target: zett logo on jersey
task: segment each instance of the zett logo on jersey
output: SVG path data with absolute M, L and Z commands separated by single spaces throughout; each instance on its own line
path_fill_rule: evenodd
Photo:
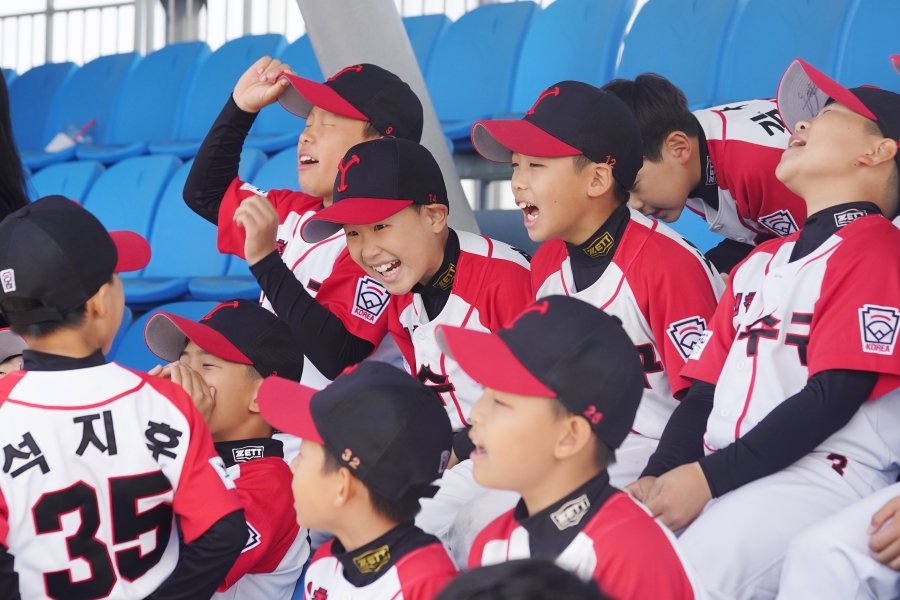
M 248 446 L 250 447 L 234 448 L 232 451 L 234 461 L 237 463 L 245 462 L 254 459 L 263 458 L 264 454 L 264 448 L 261 446 Z
M 685 360 L 689 359 L 702 338 L 702 335 L 707 325 L 706 321 L 698 316 L 694 316 L 671 324 L 667 330 L 668 335 Z
M 857 209 L 849 209 L 844 211 L 834 214 L 835 223 L 838 228 L 844 227 L 859 218 L 867 215 L 867 212 Z
M 556 511 L 551 513 L 550 517 L 558 529 L 561 531 L 579 524 L 590 508 L 590 503 L 586 494 L 583 495 L 566 503 Z
M 758 222 L 780 237 L 785 237 L 798 231 L 799 229 L 790 212 L 786 210 L 780 210 L 773 213 L 759 218 Z
M 351 312 L 357 317 L 374 324 L 383 312 L 389 301 L 390 296 L 386 289 L 379 283 L 375 280 L 369 277 L 361 277 L 358 283 L 354 306 Z
M 391 558 L 390 550 L 388 544 L 366 552 L 358 556 L 352 558 L 353 562 L 359 571 L 364 574 L 376 573 L 387 564 L 388 564 Z
M 896 344 L 898 325 L 900 321 L 900 312 L 896 308 L 871 305 L 865 305 L 859 311 L 862 342 L 864 352 L 884 355 L 892 355 Z
M 614 239 L 609 232 L 604 232 L 604 234 L 592 242 L 588 247 L 583 250 L 585 254 L 592 258 L 599 258 L 607 255 L 614 245 Z
M 451 288 L 455 277 L 456 269 L 455 265 L 451 263 L 432 286 L 445 291 Z

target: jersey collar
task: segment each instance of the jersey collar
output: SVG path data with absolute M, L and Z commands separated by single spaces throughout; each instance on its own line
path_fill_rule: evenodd
M 448 229 L 448 238 L 445 248 L 443 260 L 441 265 L 433 277 L 425 284 L 416 284 L 411 291 L 421 296 L 426 313 L 431 321 L 438 316 L 443 309 L 451 294 L 460 258 L 460 245 L 457 233 L 452 229 Z
M 283 445 L 281 441 L 269 438 L 255 438 L 242 440 L 219 442 L 214 443 L 216 451 L 224 462 L 227 468 L 256 459 L 267 457 L 273 457 L 284 458 Z
M 792 250 L 789 262 L 793 262 L 809 255 L 833 235 L 858 218 L 874 214 L 881 215 L 881 210 L 872 202 L 850 202 L 827 208 L 817 212 L 806 219 Z
M 631 213 L 626 203 L 616 208 L 596 232 L 580 245 L 566 244 L 577 292 L 588 288 L 601 277 L 612 260 L 624 234 L 625 229 L 631 219 Z
M 104 355 L 99 350 L 89 356 L 81 358 L 76 358 L 68 357 L 31 350 L 24 350 L 22 358 L 22 370 L 29 371 L 67 371 L 79 369 L 90 368 L 107 364 Z
M 719 208 L 719 187 L 718 178 L 710 158 L 706 136 L 698 120 L 694 117 L 697 122 L 698 144 L 701 171 L 699 185 L 687 195 L 690 198 L 698 198 L 717 212 Z
M 342 563 L 344 579 L 357 588 L 372 584 L 391 569 L 402 557 L 419 548 L 438 542 L 437 538 L 425 533 L 412 523 L 404 523 L 397 526 L 378 538 L 350 552 L 345 551 L 339 540 L 332 541 L 331 552 Z

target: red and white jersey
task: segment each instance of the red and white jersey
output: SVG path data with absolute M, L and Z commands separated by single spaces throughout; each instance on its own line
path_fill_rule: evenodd
M 633 427 L 634 431 L 652 439 L 659 439 L 680 397 L 690 386 L 690 381 L 678 375 L 713 314 L 724 285 L 719 275 L 698 250 L 665 225 L 629 209 L 630 218 L 620 240 L 609 240 L 615 247 L 611 263 L 596 282 L 584 290 L 576 291 L 569 253 L 565 243 L 558 239 L 549 240 L 540 247 L 532 261 L 532 285 L 537 299 L 551 295 L 567 295 L 585 301 L 618 318 L 640 353 L 646 380 L 644 393 Z
M 144 598 L 158 588 L 174 570 L 179 557 L 179 541 L 174 518 L 178 514 L 185 543 L 193 542 L 220 518 L 243 508 L 219 456 L 215 453 L 209 432 L 187 393 L 169 381 L 134 372 L 112 363 L 69 371 L 17 371 L 0 380 L 0 442 L 4 460 L 0 480 L 0 541 L 14 557 L 22 598 Z
M 841 227 L 807 256 L 788 262 L 799 234 L 763 243 L 733 271 L 727 289 L 713 319 L 682 374 L 717 386 L 704 440 L 707 453 L 722 449 L 747 433 L 780 404 L 803 389 L 811 376 L 826 370 L 847 369 L 881 373 L 869 400 L 846 425 L 815 450 L 837 454 L 883 472 L 900 463 L 900 391 L 900 352 L 896 349 L 900 316 L 900 231 L 888 220 L 879 215 L 861 216 L 846 211 L 834 215 L 835 219 L 860 217 Z
M 384 316 L 391 297 L 383 286 L 364 272 L 352 259 L 346 246 L 345 233 L 341 231 L 326 239 L 314 244 L 307 243 L 300 235 L 302 225 L 320 210 L 322 199 L 304 193 L 287 190 L 264 191 L 236 178 L 226 191 L 219 209 L 218 234 L 218 250 L 244 258 L 245 231 L 234 222 L 234 214 L 243 200 L 253 195 L 264 196 L 272 203 L 278 213 L 280 222 L 277 232 L 277 248 L 283 260 L 312 297 L 340 319 L 349 332 L 378 346 L 387 335 L 387 320 Z M 316 389 L 322 389 L 330 382 L 307 359 L 301 383 Z M 269 310 L 273 310 L 270 301 L 263 296 L 260 303 Z
M 725 237 L 742 243 L 753 244 L 774 236 L 783 237 L 799 230 L 806 217 L 806 206 L 803 200 L 784 186 L 775 176 L 775 170 L 789 141 L 790 133 L 781 121 L 775 101 L 769 98 L 736 103 L 700 110 L 693 113 L 699 122 L 706 140 L 706 148 L 701 148 L 701 178 L 698 196 L 709 194 L 718 199 L 718 209 L 712 206 L 701 197 L 689 197 L 686 206 L 707 220 L 711 230 Z
M 430 321 L 420 294 L 410 293 L 393 297 L 389 307 L 389 330 L 403 354 L 409 371 L 440 394 L 454 429 L 458 430 L 467 426 L 471 408 L 483 394 L 483 387 L 470 378 L 457 363 L 442 352 L 435 338 L 435 331 L 438 326 L 445 325 L 485 332 L 495 332 L 517 315 L 530 301 L 529 263 L 523 254 L 505 243 L 462 231 L 455 231 L 459 239 L 460 253 L 458 264 L 450 266 L 447 282 L 452 281 L 451 294 L 440 314 Z
M 225 463 L 228 478 L 235 484 L 243 506 L 248 529 L 248 539 L 244 549 L 212 600 L 241 600 L 245 598 L 263 598 L 267 600 L 290 600 L 310 552 L 307 529 L 297 526 L 291 486 L 292 474 L 284 460 L 281 442 L 267 439 L 216 443 L 216 448 Z

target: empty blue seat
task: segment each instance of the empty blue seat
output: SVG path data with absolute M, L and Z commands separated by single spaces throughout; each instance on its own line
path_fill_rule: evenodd
M 45 64 L 31 69 L 16 79 L 9 87 L 11 121 L 18 150 L 23 154 L 41 152 L 55 134 L 56 115 L 62 100 L 60 91 L 78 69 L 75 64 L 68 62 L 56 64 Z
M 133 320 L 133 315 L 132 310 L 126 306 L 124 308 L 122 321 L 111 346 L 110 351 L 106 355 L 107 361 L 114 361 L 116 353 L 124 338 Z
M 635 0 L 558 0 L 536 15 L 525 39 L 518 63 L 511 108 L 513 112 L 524 113 L 533 105 L 540 93 L 553 83 L 564 80 L 578 80 L 600 87 L 612 78 L 626 26 L 634 10 Z
M 174 137 L 176 133 L 177 116 L 187 99 L 186 94 L 187 84 L 210 54 L 209 47 L 203 42 L 188 42 L 168 45 L 144 58 L 125 80 L 114 115 L 111 130 L 104 145 L 95 143 L 77 146 L 76 155 L 80 160 L 94 160 L 108 164 L 133 156 L 145 154 L 150 140 Z
M 481 235 L 504 242 L 531 255 L 535 254 L 541 242 L 535 242 L 530 239 L 524 224 L 524 217 L 521 210 L 476 210 L 474 213 Z
M 276 102 L 260 111 L 243 147 L 257 148 L 267 153 L 274 153 L 297 144 L 299 134 L 305 126 L 305 120 L 289 112 Z M 304 35 L 285 49 L 278 58 L 289 66 L 301 77 L 321 82 L 323 77 L 308 36 Z
M 434 14 L 412 17 L 407 17 L 402 20 L 421 71 L 424 75 L 427 70 L 433 50 L 437 42 L 452 22 L 445 14 Z
M 513 82 L 523 41 L 533 18 L 540 10 L 534 2 L 512 2 L 484 5 L 464 15 L 449 27 L 438 41 L 432 55 L 426 76 L 426 83 L 445 135 L 451 138 L 458 146 L 467 144 L 473 121 L 510 111 Z
M 144 372 L 148 371 L 157 365 L 165 363 L 149 351 L 144 340 L 144 326 L 151 315 L 157 312 L 166 312 L 197 321 L 210 312 L 216 306 L 216 302 L 180 302 L 160 306 L 137 319 L 129 328 L 125 334 L 115 356 L 115 362 L 125 367 Z
M 49 122 L 48 141 L 57 133 L 63 131 L 68 125 L 79 129 L 93 119 L 97 122 L 87 133 L 94 143 L 107 144 L 110 138 L 115 107 L 124 81 L 128 75 L 137 65 L 141 58 L 137 52 L 100 57 L 88 63 L 74 73 L 60 90 L 60 101 L 58 109 Z M 64 151 L 53 153 L 22 151 L 23 163 L 33 169 L 67 160 L 75 156 L 76 148 L 72 147 Z
M 754 0 L 740 3 L 729 22 L 720 62 L 714 103 L 718 104 L 755 98 L 771 98 L 775 96 L 780 78 L 792 60 L 799 57 L 830 74 L 832 51 L 848 0 Z
M 18 77 L 18 75 L 15 70 L 6 68 L 1 70 L 3 70 L 4 81 L 8 87 L 12 82 L 12 81 Z
M 266 191 L 274 189 L 288 189 L 300 192 L 297 167 L 297 148 L 288 148 L 271 157 L 259 170 L 251 180 L 254 185 Z
M 58 194 L 79 202 L 83 203 L 91 187 L 104 171 L 104 167 L 100 163 L 93 161 L 73 161 L 49 166 L 32 176 L 30 181 L 35 199 L 50 195 Z
M 667 223 L 668 226 L 704 253 L 720 243 L 725 239 L 709 230 L 709 224 L 701 217 L 689 210 L 684 210 L 678 220 L 673 223 Z
M 150 141 L 149 151 L 154 154 L 173 154 L 181 158 L 193 157 L 228 98 L 241 75 L 259 59 L 264 56 L 277 56 L 287 43 L 281 34 L 265 34 L 241 37 L 230 41 L 211 54 L 188 86 L 187 100 L 179 114 L 178 132 L 172 139 Z
M 864 85 L 874 85 L 894 91 L 900 91 L 900 78 L 885 58 L 890 55 L 900 53 L 900 44 L 896 39 L 896 28 L 900 20 L 900 4 L 894 0 L 852 0 L 847 7 L 847 13 L 842 20 L 843 28 L 833 50 L 832 71 L 837 81 L 849 87 Z
M 653 0 L 642 7 L 625 40 L 621 61 L 616 72 L 616 77 L 631 79 L 644 72 L 653 72 L 667 77 L 685 93 L 692 108 L 711 107 L 714 99 L 718 61 L 728 24 L 736 5 L 735 0 L 695 0 L 689 3 L 682 0 Z

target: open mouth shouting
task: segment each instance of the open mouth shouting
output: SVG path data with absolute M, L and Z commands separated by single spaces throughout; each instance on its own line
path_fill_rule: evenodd
M 526 228 L 534 226 L 539 218 L 540 210 L 536 206 L 524 201 L 517 201 L 517 205 L 524 212 L 524 224 Z
M 384 283 L 392 283 L 398 279 L 401 265 L 401 260 L 394 260 L 376 265 L 370 265 L 372 269 L 376 271 Z
M 298 158 L 298 169 L 302 169 L 310 167 L 314 165 L 318 164 L 319 161 L 313 157 L 305 153 L 301 153 Z
M 789 139 L 788 149 L 797 147 L 801 147 L 806 145 L 806 141 L 797 133 L 793 133 Z

